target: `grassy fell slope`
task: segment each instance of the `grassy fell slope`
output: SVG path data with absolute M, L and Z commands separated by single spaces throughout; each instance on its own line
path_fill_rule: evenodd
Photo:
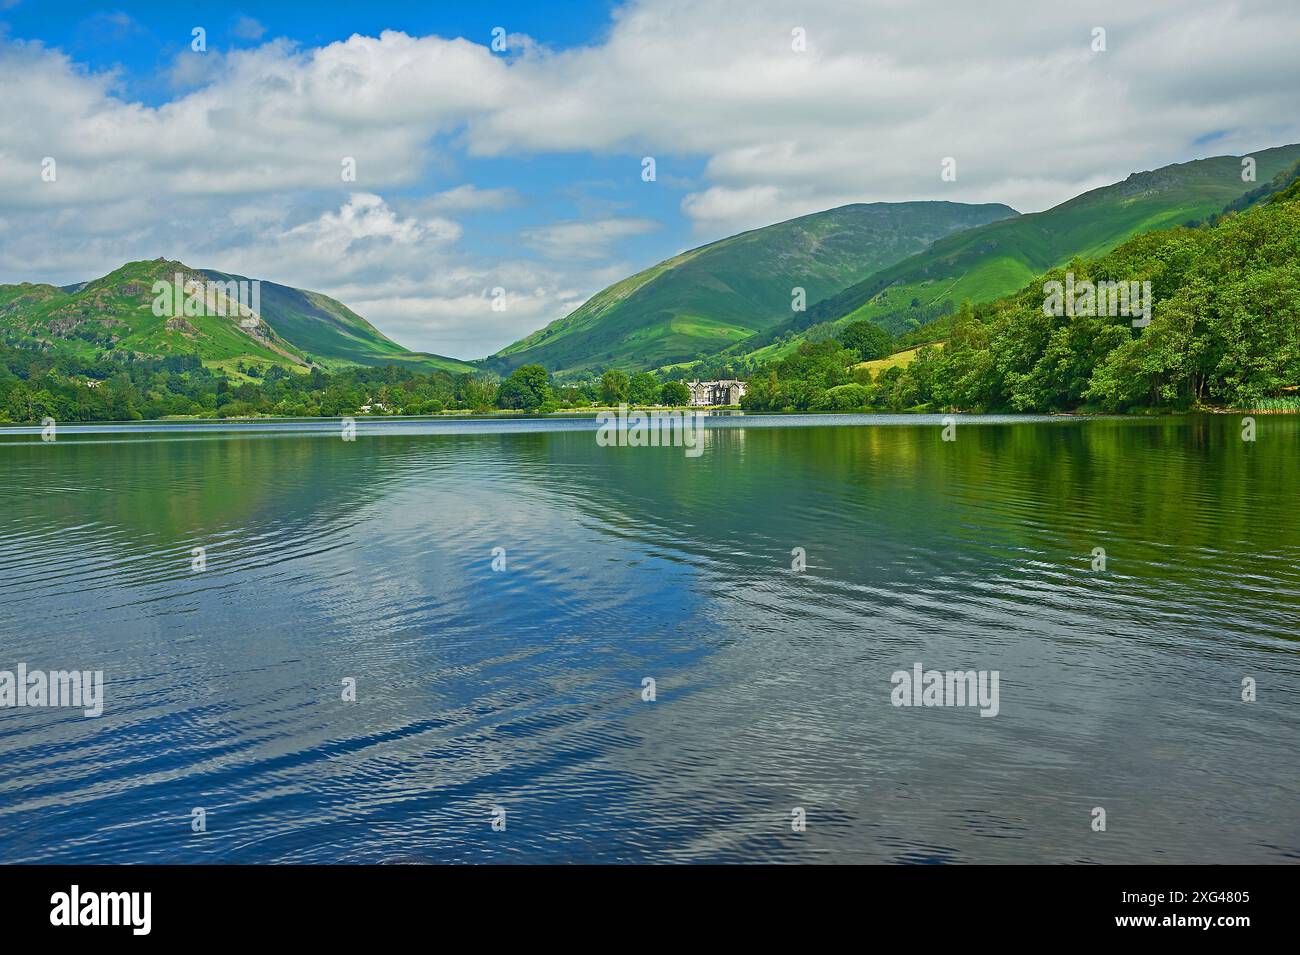
M 534 361 L 553 371 L 589 371 L 615 367 L 633 369 L 667 364 L 717 350 L 779 323 L 791 310 L 792 287 L 804 287 L 808 302 L 827 296 L 953 232 L 1017 214 L 1002 204 L 971 205 L 943 202 L 853 204 L 743 233 L 677 255 L 599 292 L 573 312 L 484 360 L 487 366 L 503 372 Z
M 455 373 L 475 371 L 468 363 L 429 353 L 413 352 L 394 342 L 363 318 L 341 303 L 320 293 L 261 280 L 262 316 L 277 332 L 316 362 L 327 367 L 350 364 L 377 366 L 392 364 L 422 369 L 440 369 Z M 203 269 L 203 274 L 216 281 L 244 280 L 246 277 Z

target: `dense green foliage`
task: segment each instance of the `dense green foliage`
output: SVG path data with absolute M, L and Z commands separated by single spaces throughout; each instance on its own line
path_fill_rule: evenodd
M 534 411 L 551 402 L 552 394 L 549 375 L 545 368 L 535 363 L 518 368 L 500 384 L 497 396 L 498 407 L 527 411 Z
M 941 409 L 1054 412 L 1084 410 L 1184 409 L 1203 406 L 1282 407 L 1300 383 L 1300 182 L 1294 182 L 1265 203 L 1196 228 L 1183 226 L 1141 235 L 1098 259 L 1077 259 L 1046 274 L 1014 295 L 972 307 L 967 302 L 947 324 L 946 348 L 922 347 L 908 366 L 887 368 L 875 381 L 863 381 L 865 370 L 847 371 L 853 355 L 834 341 L 800 345 L 795 354 L 768 364 L 752 383 L 743 405 L 758 410 Z M 1044 281 L 1062 281 L 1069 270 L 1077 281 L 1150 281 L 1153 300 L 1151 324 L 1135 329 L 1130 315 L 1051 315 L 1045 311 Z
M 661 404 L 668 406 L 684 406 L 689 404 L 691 396 L 690 391 L 686 384 L 680 381 L 668 381 L 662 385 L 660 393 Z
M 161 359 L 124 356 L 85 361 L 72 356 L 0 345 L 0 422 L 32 422 L 48 416 L 60 421 L 136 420 L 171 416 L 236 417 L 253 415 L 328 416 L 355 414 L 369 404 L 371 413 L 431 414 L 447 409 L 486 410 L 495 405 L 497 386 L 482 376 L 438 371 L 427 373 L 396 367 L 354 367 L 330 374 L 319 369 L 307 373 L 288 372 L 276 365 L 244 368 L 256 377 L 241 381 L 207 367 L 194 355 Z
M 818 343 L 804 343 L 792 354 L 776 361 L 751 378 L 748 391 L 742 400 L 742 407 L 754 410 L 810 411 L 833 410 L 846 410 L 867 405 L 869 397 L 865 391 L 843 391 L 845 387 L 858 389 L 870 381 L 869 375 L 850 372 L 849 366 L 857 361 L 857 355 L 835 340 Z M 847 407 L 836 406 L 847 402 Z
M 634 405 L 646 405 L 658 403 L 660 395 L 660 383 L 653 373 L 646 372 L 639 372 L 631 376 L 628 387 L 628 401 Z
M 499 384 L 488 375 L 419 371 L 406 366 L 351 366 L 338 371 L 289 372 L 277 365 L 235 363 L 230 374 L 207 366 L 197 355 L 145 359 L 123 353 L 89 360 L 44 349 L 0 345 L 0 423 L 30 423 L 49 417 L 61 422 L 122 421 L 188 416 L 206 418 L 265 416 L 426 415 L 450 411 L 486 412 L 494 409 L 533 412 L 588 408 L 602 403 L 602 387 L 594 381 L 579 385 L 556 385 L 541 365 L 522 366 Z M 659 381 L 653 374 L 641 373 L 629 379 L 623 372 L 613 372 L 613 381 L 622 383 L 612 404 L 628 400 L 641 405 L 688 405 L 690 390 L 680 380 Z
M 627 374 L 617 369 L 613 369 L 605 372 L 601 379 L 599 395 L 602 402 L 607 405 L 614 405 L 628 400 L 630 380 Z
M 859 321 L 845 326 L 836 337 L 844 346 L 854 353 L 861 362 L 887 357 L 892 351 L 893 342 L 889 333 L 873 322 Z

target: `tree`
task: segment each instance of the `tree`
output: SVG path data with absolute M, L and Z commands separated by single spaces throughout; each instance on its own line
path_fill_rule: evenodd
M 691 399 L 690 388 L 682 381 L 670 381 L 664 383 L 660 390 L 660 400 L 663 405 L 670 406 L 683 406 L 688 405 Z
M 507 379 L 502 382 L 498 390 L 497 403 L 500 408 L 533 411 L 551 399 L 551 390 L 549 374 L 543 366 L 538 364 L 528 364 L 515 369 Z
M 639 372 L 631 377 L 628 389 L 628 397 L 630 402 L 637 405 L 649 405 L 657 402 L 659 395 L 659 383 L 653 374 L 648 372 Z
M 614 369 L 605 372 L 602 377 L 600 389 L 600 397 L 602 402 L 607 405 L 615 405 L 627 401 L 629 393 L 630 382 L 628 376 L 622 371 Z
M 455 397 L 462 405 L 475 411 L 482 411 L 490 409 L 495 403 L 498 389 L 490 380 L 473 374 L 463 374 L 457 379 L 455 389 Z
M 891 336 L 882 328 L 872 322 L 866 320 L 851 323 L 842 330 L 837 337 L 843 346 L 856 354 L 859 361 L 868 361 L 887 357 L 893 352 L 893 342 Z

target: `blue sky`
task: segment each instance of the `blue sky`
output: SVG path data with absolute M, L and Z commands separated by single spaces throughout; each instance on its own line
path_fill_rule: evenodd
M 480 357 L 567 313 L 600 288 L 679 251 L 740 231 L 850 202 L 929 199 L 1004 203 L 1032 212 L 1140 170 L 1212 154 L 1238 153 L 1300 140 L 1293 100 L 1300 13 L 1288 0 L 1186 0 L 1177 17 L 1114 0 L 1047 7 L 1024 0 L 905 4 L 876 0 L 632 0 L 626 3 L 208 3 L 0 2 L 0 281 L 84 281 L 134 258 L 164 256 L 322 291 L 341 299 L 404 345 L 460 357 Z M 939 163 L 955 156 L 958 179 L 941 181 Z M 655 157 L 656 181 L 642 181 L 642 157 Z M 206 30 L 206 50 L 191 50 L 193 28 Z M 1108 31 L 1105 51 L 1090 42 L 1098 23 Z M 508 34 L 507 50 L 490 48 L 497 26 Z M 45 159 L 57 161 L 57 179 L 40 178 Z M 490 309 L 495 289 L 505 290 L 507 310 Z M 339 168 L 350 157 L 358 174 L 345 182 Z
M 576 0 L 561 5 L 532 2 L 471 3 L 415 2 L 307 3 L 297 0 L 236 4 L 203 0 L 106 4 L 89 0 L 0 0 L 0 13 L 14 36 L 40 40 L 70 52 L 80 61 L 101 69 L 121 64 L 137 79 L 148 79 L 175 54 L 189 47 L 191 28 L 203 25 L 214 47 L 250 46 L 274 37 L 290 37 L 305 45 L 322 46 L 357 33 L 375 36 L 387 29 L 416 35 L 436 34 L 447 37 L 487 38 L 496 25 L 527 35 L 558 49 L 594 42 L 607 30 L 613 3 Z M 147 100 L 156 98 L 156 86 L 143 81 L 132 92 Z

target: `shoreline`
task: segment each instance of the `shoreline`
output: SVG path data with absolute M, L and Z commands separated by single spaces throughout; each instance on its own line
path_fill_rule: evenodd
M 770 411 L 745 411 L 735 406 L 721 406 L 692 408 L 661 406 L 628 406 L 628 412 L 697 412 L 713 417 L 742 417 L 765 418 L 798 417 L 835 418 L 848 416 L 915 417 L 950 415 L 961 417 L 992 417 L 1016 419 L 1070 418 L 1139 419 L 1178 418 L 1205 415 L 1227 416 L 1286 415 L 1300 414 L 1300 408 L 1274 409 L 1237 409 L 1206 407 L 1183 411 L 1124 412 L 1077 411 L 1067 412 L 979 412 L 938 410 Z M 183 415 L 128 420 L 116 419 L 68 420 L 55 422 L 60 426 L 177 424 L 194 425 L 210 424 L 214 426 L 282 422 L 337 422 L 349 417 L 357 421 L 432 422 L 454 420 L 539 420 L 594 417 L 603 412 L 617 412 L 617 407 L 598 406 L 587 409 L 566 409 L 542 414 L 523 411 L 500 410 L 483 412 L 461 410 L 425 415 L 384 415 L 362 414 L 301 417 L 265 415 L 222 417 Z M 0 422 L 0 433 L 43 427 L 40 421 Z

